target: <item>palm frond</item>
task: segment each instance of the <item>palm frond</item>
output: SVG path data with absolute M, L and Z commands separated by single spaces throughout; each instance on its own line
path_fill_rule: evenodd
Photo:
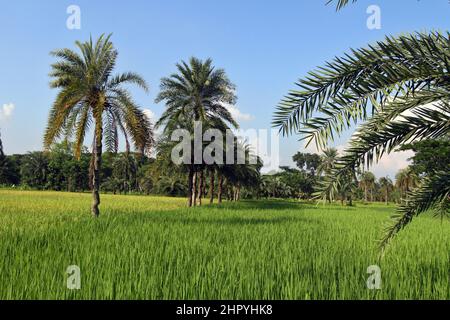
M 441 217 L 450 216 L 450 171 L 445 172 L 438 172 L 433 176 L 425 178 L 420 187 L 412 191 L 409 195 L 407 200 L 401 205 L 393 216 L 393 224 L 386 231 L 386 233 L 380 244 L 382 249 L 385 249 L 391 240 L 403 229 L 410 224 L 413 218 L 432 209 L 436 211 L 434 212 Z

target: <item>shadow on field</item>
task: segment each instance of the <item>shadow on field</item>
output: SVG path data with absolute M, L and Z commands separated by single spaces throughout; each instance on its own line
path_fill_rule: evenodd
M 319 221 L 305 218 L 303 217 L 275 217 L 261 218 L 251 217 L 247 218 L 243 217 L 220 217 L 216 218 L 196 219 L 186 219 L 181 222 L 191 224 L 201 224 L 224 225 L 238 226 L 253 225 L 261 225 L 284 224 L 289 224 L 301 222 L 302 223 L 319 223 Z
M 220 205 L 215 205 L 210 207 L 219 210 L 234 210 L 238 211 L 249 210 L 298 210 L 303 208 L 304 203 L 296 202 L 292 202 L 280 200 L 268 200 L 252 201 L 248 200 L 246 201 L 241 201 L 237 203 L 226 202 Z
M 180 217 L 180 215 L 172 216 L 168 216 L 140 215 L 140 223 L 161 223 L 189 225 L 202 225 L 231 226 L 248 226 L 284 224 L 302 223 L 303 224 L 320 224 L 321 221 L 300 216 L 296 216 L 260 217 L 244 217 L 228 216 L 226 215 L 214 217 L 210 216 L 192 216 Z

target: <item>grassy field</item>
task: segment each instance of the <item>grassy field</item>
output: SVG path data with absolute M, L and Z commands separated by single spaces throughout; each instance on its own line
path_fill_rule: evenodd
M 102 197 L 102 216 L 96 221 L 89 216 L 90 195 L 44 192 L 25 192 L 0 190 L 0 299 L 449 299 L 449 273 L 450 223 L 425 216 L 418 219 L 395 240 L 383 260 L 378 261 L 377 241 L 393 209 L 380 204 L 350 208 L 317 206 L 283 201 L 246 202 L 193 209 L 184 208 L 185 200 L 159 197 L 118 196 L 106 195 Z M 366 289 L 367 266 L 379 264 L 382 271 L 382 289 L 377 291 Z M 81 269 L 81 290 L 75 291 L 66 289 L 66 270 L 69 265 L 78 265 Z

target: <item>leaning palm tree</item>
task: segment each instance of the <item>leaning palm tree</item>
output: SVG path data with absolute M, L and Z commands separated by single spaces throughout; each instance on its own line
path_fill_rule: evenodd
M 81 151 L 86 134 L 93 124 L 94 128 L 92 167 L 92 183 L 93 199 L 91 211 L 94 217 L 99 217 L 100 191 L 100 175 L 103 141 L 109 151 L 117 152 L 119 132 L 124 134 L 128 152 L 131 138 L 138 152 L 148 153 L 153 143 L 151 124 L 146 116 L 132 99 L 128 91 L 123 88 L 124 83 L 134 84 L 148 91 L 147 84 L 139 75 L 132 73 L 126 73 L 114 76 L 113 72 L 118 54 L 114 48 L 109 36 L 102 35 L 95 43 L 91 39 L 83 43 L 77 41 L 76 46 L 81 53 L 68 49 L 57 50 L 51 53 L 60 60 L 52 65 L 52 71 L 50 75 L 53 79 L 50 86 L 60 90 L 51 109 L 44 138 L 44 145 L 47 150 L 54 141 L 63 135 L 74 138 L 75 142 L 74 152 L 78 159 L 81 155 Z
M 369 167 L 384 155 L 392 152 L 402 145 L 415 141 L 434 139 L 444 136 L 450 132 L 450 79 L 448 72 L 450 61 L 450 33 L 431 32 L 389 37 L 366 48 L 355 50 L 341 58 L 337 58 L 309 75 L 298 83 L 300 90 L 292 91 L 280 104 L 273 123 L 285 134 L 296 132 L 303 134 L 309 143 L 313 142 L 320 148 L 325 148 L 329 142 L 356 123 L 363 122 L 351 140 L 350 145 L 334 170 L 325 192 L 329 192 L 334 188 L 339 177 L 347 168 L 364 166 Z M 406 204 L 400 207 L 393 224 L 382 242 L 383 247 L 416 216 L 430 209 L 438 210 L 442 214 L 448 214 L 448 210 L 442 210 L 450 200 L 450 172 L 441 172 L 432 178 L 426 179 Z
M 161 79 L 160 92 L 156 99 L 156 103 L 164 101 L 167 108 L 155 126 L 159 127 L 164 126 L 164 134 L 168 136 L 176 129 L 186 129 L 193 134 L 193 121 L 202 121 L 204 131 L 208 128 L 217 128 L 223 131 L 230 126 L 237 128 L 238 125 L 227 108 L 227 104 L 234 104 L 236 100 L 235 87 L 228 78 L 223 69 L 215 69 L 210 58 L 205 61 L 195 58 L 191 58 L 188 63 L 183 61 L 176 65 L 178 72 L 173 74 L 170 77 Z M 203 165 L 197 166 L 192 161 L 188 167 L 189 201 L 189 206 L 195 205 L 197 200 L 197 181 L 203 171 Z M 196 176 L 200 173 L 199 177 Z

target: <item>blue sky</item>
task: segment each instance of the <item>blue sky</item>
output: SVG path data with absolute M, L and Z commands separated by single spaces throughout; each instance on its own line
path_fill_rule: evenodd
M 113 41 L 120 52 L 117 71 L 137 71 L 149 82 L 151 89 L 149 94 L 133 90 L 134 97 L 141 106 L 150 110 L 157 116 L 163 112 L 164 106 L 155 104 L 154 99 L 158 91 L 160 78 L 174 72 L 174 63 L 192 56 L 203 58 L 211 57 L 217 66 L 225 69 L 231 79 L 237 86 L 239 118 L 242 128 L 269 129 L 275 107 L 297 79 L 324 62 L 347 51 L 351 47 L 357 48 L 381 39 L 388 34 L 399 34 L 412 31 L 449 30 L 450 5 L 447 0 L 364 0 L 337 13 L 332 6 L 324 6 L 326 0 L 244 0 L 210 1 L 202 0 L 131 0 L 127 1 L 85 0 L 57 1 L 53 0 L 27 1 L 22 0 L 8 1 L 2 0 L 0 6 L 0 38 L 2 42 L 0 54 L 0 125 L 5 152 L 9 154 L 41 149 L 43 132 L 45 127 L 49 108 L 57 92 L 48 87 L 50 66 L 54 59 L 48 54 L 53 48 L 72 47 L 75 40 L 86 40 L 91 34 L 95 37 L 103 33 L 113 33 Z M 303 143 L 296 137 L 280 139 L 281 164 L 291 164 L 291 157 L 296 151 L 303 150 Z M 394 155 L 375 169 L 378 175 L 393 175 L 398 168 L 405 165 L 406 156 Z M 382 30 L 369 30 L 366 25 L 368 5 L 377 4 L 381 9 Z M 81 30 L 70 30 L 66 27 L 67 7 L 73 4 L 81 8 Z M 344 144 L 347 134 L 337 145 Z

